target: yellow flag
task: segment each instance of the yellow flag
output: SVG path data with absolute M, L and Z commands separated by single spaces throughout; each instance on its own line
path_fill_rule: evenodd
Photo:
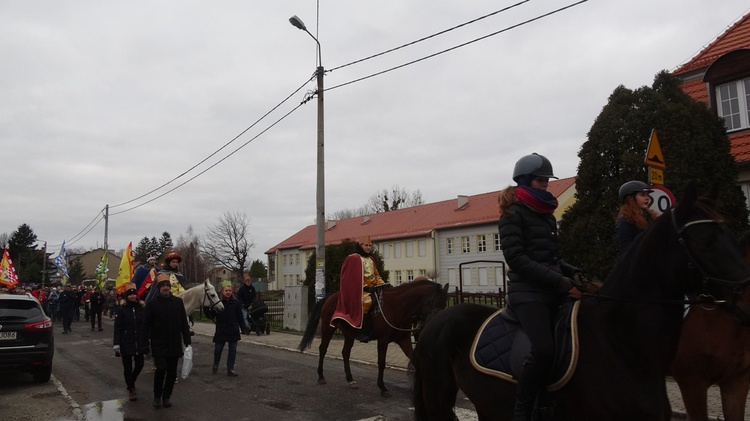
M 115 288 L 118 294 L 125 292 L 123 290 L 126 284 L 129 283 L 133 276 L 133 259 L 132 242 L 130 242 L 122 256 L 116 281 Z

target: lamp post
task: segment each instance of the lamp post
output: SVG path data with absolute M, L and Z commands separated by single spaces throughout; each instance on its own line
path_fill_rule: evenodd
M 316 261 L 315 292 L 316 300 L 321 300 L 325 295 L 325 194 L 324 171 L 324 84 L 323 80 L 324 74 L 324 68 L 322 64 L 322 60 L 321 47 L 318 39 L 309 32 L 303 22 L 295 15 L 289 19 L 290 23 L 297 28 L 306 32 L 314 39 L 317 45 L 318 57 L 318 66 L 316 70 L 317 80 L 317 172 L 316 199 Z

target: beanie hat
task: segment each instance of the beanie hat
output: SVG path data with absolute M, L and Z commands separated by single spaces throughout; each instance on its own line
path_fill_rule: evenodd
M 156 282 L 157 288 L 160 288 L 165 285 L 169 286 L 171 285 L 170 280 L 170 274 L 167 272 L 159 272 L 157 275 Z
M 127 296 L 132 295 L 137 295 L 137 289 L 136 284 L 132 283 L 129 283 L 125 284 L 124 289 L 125 290 L 123 295 L 127 297 Z

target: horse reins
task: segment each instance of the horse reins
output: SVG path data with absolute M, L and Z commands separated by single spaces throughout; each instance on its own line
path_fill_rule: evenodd
M 200 307 L 201 314 L 205 313 L 206 316 L 210 318 L 207 312 L 206 314 L 203 307 L 207 307 L 203 305 L 207 299 L 210 305 L 209 309 L 212 310 L 220 303 L 220 299 L 215 302 L 212 299 L 212 298 L 209 293 L 209 288 L 208 286 L 204 286 L 204 298 L 203 302 Z
M 386 316 L 382 303 L 380 294 L 376 292 L 371 292 L 372 295 L 374 295 L 383 318 L 387 325 L 393 329 L 402 332 L 407 332 L 411 333 L 419 330 L 419 327 L 411 328 L 401 328 L 397 327 L 390 323 Z M 436 292 L 430 297 L 429 304 L 434 299 L 437 292 Z M 421 322 L 421 317 L 419 319 Z M 382 291 L 382 288 L 379 289 Z

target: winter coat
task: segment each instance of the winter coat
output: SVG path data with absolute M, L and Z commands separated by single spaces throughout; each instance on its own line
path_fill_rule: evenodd
M 143 324 L 145 313 L 145 302 L 139 300 L 134 302 L 123 300 L 122 305 L 116 309 L 114 324 L 114 332 L 113 345 L 119 345 L 121 354 L 125 356 L 140 355 L 147 354 L 149 350 L 148 341 L 143 330 Z
M 235 342 L 240 340 L 240 332 L 247 329 L 243 318 L 241 305 L 239 301 L 233 297 L 226 299 L 222 296 L 222 302 L 224 306 L 224 311 L 217 314 L 215 320 L 216 324 L 213 342 Z
M 165 298 L 158 293 L 155 298 L 146 302 L 143 328 L 144 334 L 149 340 L 151 352 L 154 357 L 182 357 L 184 348 L 182 343 L 186 346 L 191 344 L 190 330 L 183 302 L 181 298 L 171 295 Z
M 58 302 L 61 309 L 65 310 L 69 310 L 75 307 L 79 301 L 78 300 L 74 291 L 70 290 L 65 290 L 59 294 Z
M 244 283 L 240 287 L 237 292 L 237 297 L 241 304 L 246 308 L 252 305 L 255 300 L 257 295 L 255 287 L 252 284 L 248 285 Z
M 98 312 L 102 310 L 105 302 L 105 296 L 101 292 L 94 291 L 89 298 L 92 311 Z
M 539 213 L 519 202 L 510 205 L 508 214 L 502 215 L 499 221 L 499 235 L 503 253 L 510 270 L 508 274 L 510 281 L 508 288 L 508 300 L 516 304 L 524 302 L 535 301 L 551 304 L 559 300 L 567 294 L 559 292 L 563 276 L 571 277 L 580 270 L 563 261 L 560 254 L 556 221 L 552 213 Z

